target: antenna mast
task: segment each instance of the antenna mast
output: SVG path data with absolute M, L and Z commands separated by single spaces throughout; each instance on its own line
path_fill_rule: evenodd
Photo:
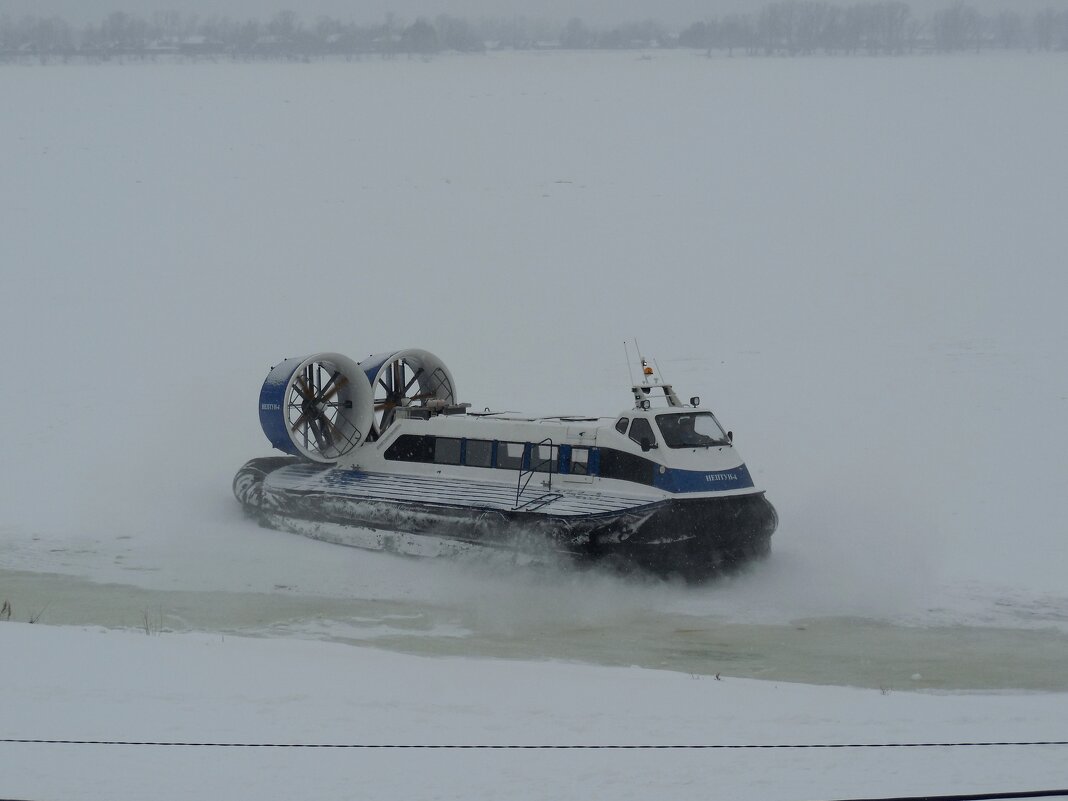
M 637 338 L 635 338 L 635 346 L 638 354 L 643 377 L 642 384 L 650 384 L 649 378 L 654 375 L 653 370 L 641 354 L 639 344 Z M 659 378 L 654 378 L 654 383 L 659 383 Z

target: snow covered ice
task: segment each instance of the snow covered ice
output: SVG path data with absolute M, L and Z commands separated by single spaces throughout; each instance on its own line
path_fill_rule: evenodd
M 0 638 L 13 689 L 0 698 L 0 737 L 447 742 L 713 742 L 1064 739 L 1068 552 L 1061 490 L 1068 482 L 1064 241 L 1068 65 L 1062 57 L 1023 54 L 891 59 L 712 59 L 676 53 L 511 53 L 352 63 L 3 66 L 0 334 L 8 349 L 0 490 L 0 595 L 15 611 Z M 637 333 L 675 386 L 700 395 L 730 428 L 781 514 L 771 559 L 748 574 L 703 589 L 400 559 L 263 530 L 243 519 L 229 491 L 234 469 L 267 448 L 255 420 L 255 393 L 272 362 L 298 353 L 430 346 L 451 364 L 462 401 L 540 413 L 598 412 L 627 406 L 621 341 Z M 232 779 L 230 797 L 352 794 L 356 775 L 376 797 L 550 795 L 706 797 L 711 786 L 737 797 L 789 798 L 1031 788 L 1063 783 L 1061 751 L 852 754 L 590 755 L 187 753 L 1 744 L 0 793 L 22 797 L 183 795 Z

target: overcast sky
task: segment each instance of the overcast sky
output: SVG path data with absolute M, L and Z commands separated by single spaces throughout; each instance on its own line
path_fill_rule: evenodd
M 681 25 L 729 12 L 760 8 L 771 0 L 354 0 L 193 0 L 0 0 L 0 12 L 16 16 L 57 14 L 76 24 L 98 20 L 112 11 L 120 10 L 149 17 L 153 11 L 172 9 L 189 14 L 267 20 L 280 10 L 289 9 L 297 12 L 303 21 L 310 22 L 322 15 L 365 23 L 384 19 L 388 12 L 403 20 L 446 13 L 472 18 L 481 16 L 504 17 L 519 15 L 563 21 L 575 16 L 593 24 L 610 24 L 622 21 L 651 18 L 669 25 Z M 971 0 L 970 4 L 982 10 L 1014 8 L 1026 14 L 1047 6 L 1066 7 L 1066 0 Z M 952 0 L 911 0 L 910 5 L 915 13 L 921 14 L 950 5 Z

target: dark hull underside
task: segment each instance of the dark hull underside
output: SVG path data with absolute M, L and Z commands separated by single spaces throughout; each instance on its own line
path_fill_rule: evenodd
M 392 500 L 364 500 L 321 492 L 301 492 L 268 488 L 263 481 L 272 471 L 295 463 L 291 458 L 254 458 L 240 469 L 234 479 L 234 494 L 250 515 L 266 526 L 343 544 L 421 555 L 457 554 L 488 550 L 536 561 L 563 558 L 582 564 L 602 564 L 620 572 L 643 571 L 662 576 L 680 576 L 689 581 L 702 581 L 767 555 L 777 522 L 776 512 L 763 493 L 715 498 L 667 500 L 608 514 L 561 516 L 519 510 L 511 511 Z

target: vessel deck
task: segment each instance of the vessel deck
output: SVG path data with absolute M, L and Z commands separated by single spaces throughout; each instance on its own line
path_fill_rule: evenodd
M 645 496 L 583 491 L 561 481 L 554 481 L 551 488 L 544 486 L 537 476 L 517 495 L 516 484 L 432 476 L 398 475 L 332 468 L 323 469 L 320 465 L 300 464 L 276 470 L 265 479 L 265 488 L 272 490 L 321 493 L 371 501 L 398 501 L 502 511 L 532 511 L 549 516 L 570 517 L 609 514 L 649 507 L 660 502 Z

